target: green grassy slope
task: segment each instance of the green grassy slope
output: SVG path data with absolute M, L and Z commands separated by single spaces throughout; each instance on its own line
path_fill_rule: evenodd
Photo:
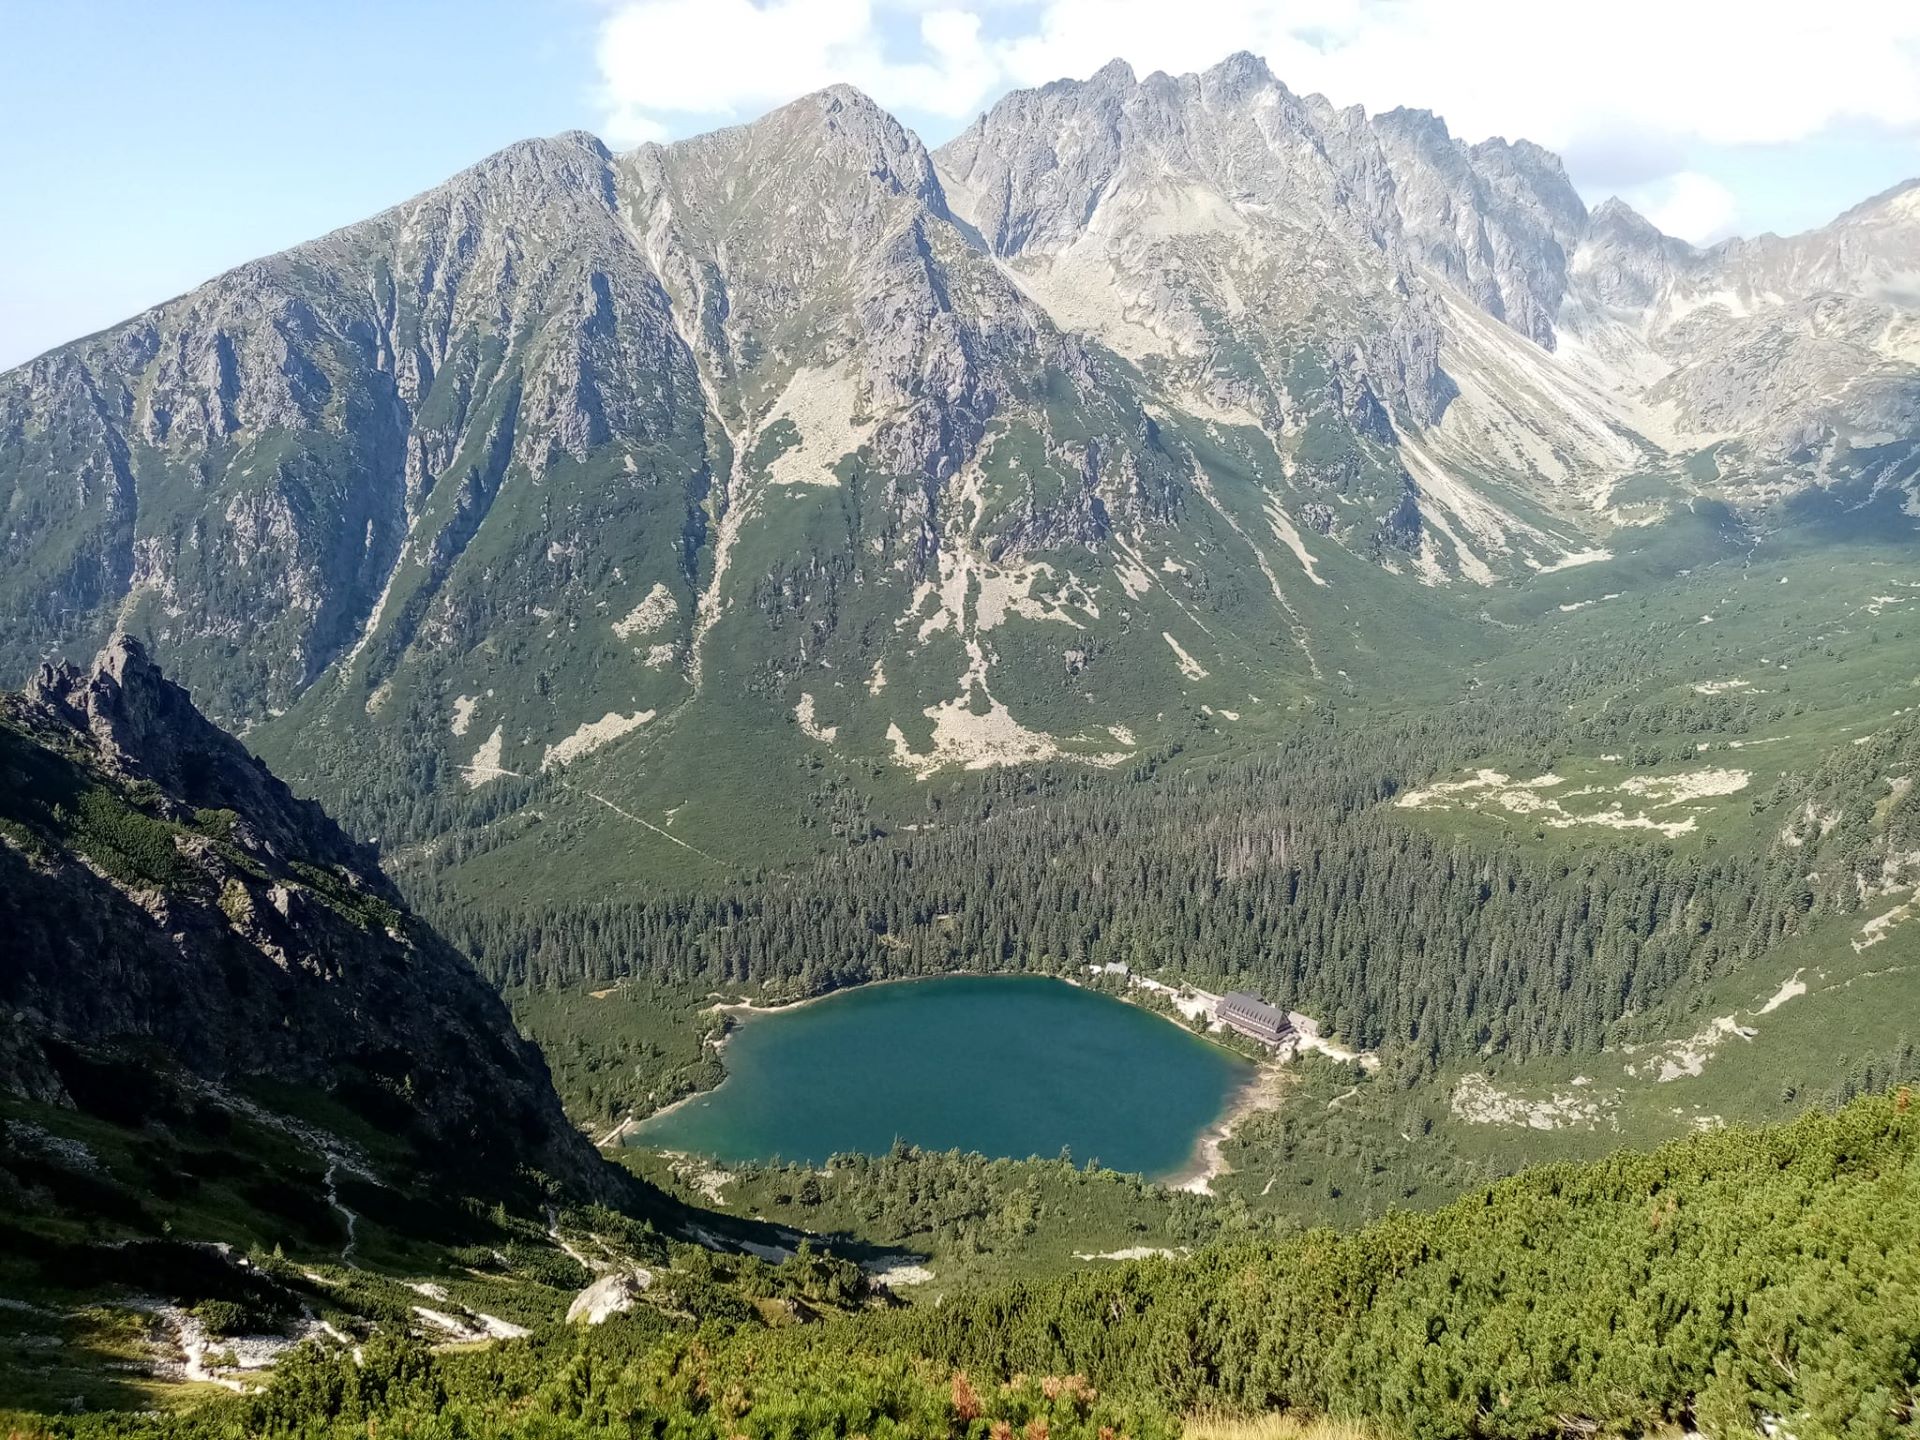
M 1320 1230 L 1279 1242 L 1221 1247 L 1038 1283 L 988 1286 L 927 1306 L 794 1326 L 790 1307 L 771 1319 L 736 1275 L 686 1295 L 678 1318 L 649 1307 L 596 1329 L 552 1328 L 484 1352 L 440 1355 L 391 1341 L 368 1346 L 360 1361 L 324 1348 L 287 1366 L 263 1395 L 219 1401 L 184 1417 L 24 1421 L 24 1434 L 70 1436 L 339 1436 L 384 1433 L 568 1436 L 635 1432 L 688 1436 L 1149 1437 L 1178 1433 L 1180 1415 L 1296 1411 L 1405 1437 L 1649 1434 L 1677 1427 L 1731 1436 L 1772 1426 L 1803 1436 L 1896 1436 L 1908 1426 L 1920 1376 L 1911 1341 L 1920 1287 L 1911 1259 L 1920 1229 L 1920 1128 L 1905 1090 L 1768 1130 L 1737 1129 L 1585 1165 L 1547 1165 L 1427 1215 L 1395 1217 L 1344 1237 Z

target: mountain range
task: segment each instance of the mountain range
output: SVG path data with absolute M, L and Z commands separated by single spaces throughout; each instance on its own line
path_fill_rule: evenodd
M 1911 1337 L 1914 1148 L 1911 987 L 1919 946 L 1920 181 L 1802 235 L 1687 246 L 1613 199 L 1589 211 L 1557 157 L 1528 141 L 1463 143 L 1429 112 L 1339 109 L 1239 54 L 1200 74 L 1138 76 L 1124 65 L 1008 96 L 935 152 L 854 89 L 835 85 L 743 126 L 617 155 L 580 132 L 514 145 L 400 207 L 268 257 L 0 378 L 0 732 L 0 1415 L 33 1436 L 596 1432 L 1175 1435 L 1189 1416 L 1332 1415 L 1381 1433 L 1895 1433 L 1920 1393 Z M 1259 990 L 1299 1027 L 1197 1146 L 1201 1178 L 1177 1189 L 1089 1164 L 921 1151 L 733 1164 L 621 1143 L 648 1117 L 723 1078 L 736 1017 L 873 980 L 995 972 L 1053 974 L 1205 1029 L 1214 995 Z M 176 1416 L 176 1379 L 241 1392 Z
M 1394 693 L 1409 666 L 1462 664 L 1505 642 L 1480 618 L 1487 595 L 1625 555 L 1673 523 L 1709 515 L 1744 546 L 1794 528 L 1810 497 L 1896 537 L 1920 518 L 1920 184 L 1897 187 L 1810 233 L 1689 247 L 1613 200 L 1589 212 L 1556 156 L 1528 141 L 1463 144 L 1430 112 L 1367 113 L 1298 94 L 1244 53 L 1197 75 L 1138 77 L 1124 65 L 1008 96 L 937 152 L 848 86 L 811 94 L 748 125 L 617 155 L 580 132 L 515 145 L 402 206 L 267 259 L 0 376 L 1 672 L 18 682 L 46 657 L 87 655 L 117 628 L 141 634 L 207 710 L 362 831 L 397 847 L 539 811 L 581 832 L 614 826 L 654 864 L 752 863 L 761 842 L 733 840 L 721 813 L 796 803 L 857 832 L 871 797 L 946 773 L 1068 761 L 1109 770 L 1150 760 L 1200 725 L 1229 732 L 1334 695 Z

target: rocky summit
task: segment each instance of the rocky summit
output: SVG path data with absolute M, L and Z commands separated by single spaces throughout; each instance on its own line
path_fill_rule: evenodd
M 415 1176 L 461 1175 L 508 1187 L 521 1164 L 532 1165 L 581 1196 L 614 1194 L 612 1177 L 561 1111 L 539 1052 L 517 1035 L 503 1002 L 427 925 L 412 916 L 369 852 L 203 717 L 134 640 L 118 635 L 90 667 L 44 666 L 23 695 L 0 697 L 0 925 L 7 937 L 0 977 L 0 1089 L 45 1104 L 88 1107 L 119 1066 L 140 1065 L 144 1088 L 184 1087 L 237 1105 L 261 1086 L 316 1093 L 418 1153 Z
M 46 656 L 87 654 L 117 627 L 143 636 L 219 720 L 410 863 L 445 838 L 495 847 L 509 812 L 574 837 L 605 826 L 664 863 L 750 863 L 713 815 L 780 800 L 857 833 L 872 792 L 949 773 L 1058 762 L 1111 769 L 1152 760 L 1191 726 L 1342 694 L 1391 691 L 1406 656 L 1460 656 L 1499 639 L 1478 618 L 1486 591 L 1605 557 L 1683 514 L 1772 529 L 1810 494 L 1912 525 L 1920 399 L 1920 190 L 1902 186 L 1805 235 L 1690 248 L 1613 200 L 1589 212 L 1556 156 L 1527 141 L 1459 142 L 1432 113 L 1334 108 L 1239 54 L 1200 74 L 1137 76 L 1123 64 L 1007 97 L 936 153 L 852 88 L 825 89 L 741 127 L 616 155 L 584 133 L 518 144 L 387 213 L 261 261 L 0 377 L 0 668 L 23 681 Z

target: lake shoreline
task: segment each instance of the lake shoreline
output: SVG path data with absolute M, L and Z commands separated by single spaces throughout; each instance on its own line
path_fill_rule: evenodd
M 1153 1181 L 1167 1188 L 1212 1197 L 1212 1181 L 1232 1172 L 1224 1157 L 1224 1145 L 1243 1122 L 1255 1114 L 1276 1109 L 1284 1102 L 1288 1070 L 1283 1061 L 1254 1062 L 1255 1072 L 1228 1105 L 1220 1117 L 1197 1140 L 1188 1164 L 1168 1177 Z
M 1054 980 L 1087 993 L 1103 995 L 1157 1018 L 1217 1051 L 1251 1067 L 1253 1073 L 1231 1091 L 1219 1116 L 1196 1138 L 1190 1157 L 1177 1170 L 1142 1175 L 1148 1183 L 1210 1195 L 1210 1182 L 1229 1170 L 1222 1153 L 1224 1144 L 1247 1116 L 1279 1105 L 1283 1066 L 1270 1059 L 1254 1059 L 1183 1022 L 1180 1012 L 1172 1014 L 1148 1001 L 1147 995 L 1173 995 L 1181 988 L 1143 977 L 1130 977 L 1126 988 L 1117 992 L 1089 984 L 1079 977 L 1038 972 L 988 972 L 957 970 L 928 975 L 893 976 L 788 999 L 716 998 L 702 1013 L 722 1015 L 730 1023 L 711 1043 L 717 1055 L 723 1053 L 736 1028 L 756 1017 L 795 1011 L 859 991 L 939 980 L 970 979 L 1015 979 Z M 731 1077 L 722 1060 L 722 1077 L 716 1085 L 691 1091 L 644 1117 L 630 1117 L 607 1135 L 603 1145 L 626 1145 L 644 1128 L 697 1099 L 717 1094 Z

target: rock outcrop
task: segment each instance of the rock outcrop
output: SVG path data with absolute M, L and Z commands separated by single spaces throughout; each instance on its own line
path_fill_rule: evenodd
M 1117 765 L 1116 733 L 1172 742 L 1175 698 L 1233 710 L 1251 693 L 1320 684 L 1400 645 L 1407 587 L 1492 586 L 1605 550 L 1611 533 L 1703 499 L 1752 515 L 1817 486 L 1920 515 L 1920 190 L 1901 186 L 1808 235 L 1689 247 L 1613 201 L 1588 212 L 1556 156 L 1524 140 L 1464 144 L 1432 113 L 1335 108 L 1242 53 L 1197 74 L 1136 76 L 1125 64 L 1008 96 L 935 153 L 858 91 L 835 85 L 742 126 L 617 156 L 582 133 L 517 144 L 398 208 L 261 261 L 0 378 L 0 675 L 22 683 L 47 656 L 90 654 L 116 628 L 142 635 L 207 709 L 369 835 L 422 842 L 419 794 L 586 806 L 597 825 L 633 807 L 578 778 L 644 748 L 673 772 L 711 705 L 805 746 L 915 773 L 1066 757 Z
M 46 667 L 24 695 L 0 698 L 0 1026 L 0 1085 L 37 1099 L 62 1102 L 68 1081 L 88 1056 L 121 1055 L 236 1090 L 264 1081 L 317 1090 L 417 1149 L 424 1169 L 476 1178 L 478 1194 L 536 1168 L 584 1197 L 615 1194 L 614 1176 L 564 1116 L 539 1053 L 518 1035 L 502 1002 L 430 928 L 410 913 L 369 852 L 203 717 L 134 640 L 118 636 L 87 670 Z

